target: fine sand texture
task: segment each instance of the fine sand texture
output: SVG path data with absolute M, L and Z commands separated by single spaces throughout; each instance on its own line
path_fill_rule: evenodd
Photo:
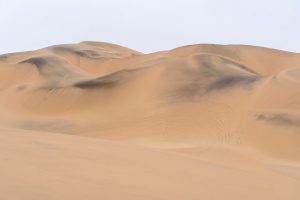
M 218 200 L 266 200 L 300 200 L 300 54 L 267 48 L 243 45 L 220 45 L 202 44 L 185 46 L 170 50 L 146 54 L 115 44 L 87 41 L 76 44 L 56 45 L 34 51 L 22 52 L 0 55 L 0 200 L 83 200 L 197 200 L 201 199 Z

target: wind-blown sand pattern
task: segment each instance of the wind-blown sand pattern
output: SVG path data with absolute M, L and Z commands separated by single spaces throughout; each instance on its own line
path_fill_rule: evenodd
M 8 54 L 0 56 L 0 200 L 58 200 L 62 199 L 149 200 L 157 199 L 176 200 L 222 199 L 227 200 L 249 199 L 296 200 L 300 199 L 300 54 L 260 47 L 241 45 L 211 45 L 207 44 L 186 46 L 167 51 L 145 54 L 117 45 L 99 42 L 82 42 L 78 44 L 58 45 L 34 51 Z

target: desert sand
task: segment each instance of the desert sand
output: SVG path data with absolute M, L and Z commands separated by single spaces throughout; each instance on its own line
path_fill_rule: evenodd
M 233 200 L 251 200 L 300 200 L 300 54 L 262 47 L 242 45 L 220 45 L 202 44 L 185 46 L 170 50 L 146 54 L 114 44 L 87 41 L 76 44 L 57 45 L 33 51 L 5 54 L 0 57 L 0 200 L 59 200 L 63 199 L 78 200 L 86 199 L 121 200 L 197 200 L 202 199 Z

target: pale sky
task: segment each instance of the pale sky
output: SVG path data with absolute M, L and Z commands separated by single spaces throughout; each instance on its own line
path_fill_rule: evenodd
M 199 43 L 240 44 L 247 44 L 271 47 L 286 50 L 300 52 L 300 0 L 147 0 L 24 0 L 0 0 L 0 54 L 18 51 L 32 50 L 56 44 L 74 43 L 86 40 L 102 41 L 115 43 L 147 53 L 161 50 L 165 50 L 185 45 Z

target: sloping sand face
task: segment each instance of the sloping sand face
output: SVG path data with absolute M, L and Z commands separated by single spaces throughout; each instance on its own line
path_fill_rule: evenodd
M 58 45 L 35 51 L 10 54 L 0 56 L 0 161 L 0 187 L 1 199 L 163 199 L 300 199 L 300 72 L 300 54 L 259 47 L 236 45 L 192 45 L 150 54 L 143 54 L 133 50 L 113 44 L 93 42 L 83 42 L 78 44 Z

